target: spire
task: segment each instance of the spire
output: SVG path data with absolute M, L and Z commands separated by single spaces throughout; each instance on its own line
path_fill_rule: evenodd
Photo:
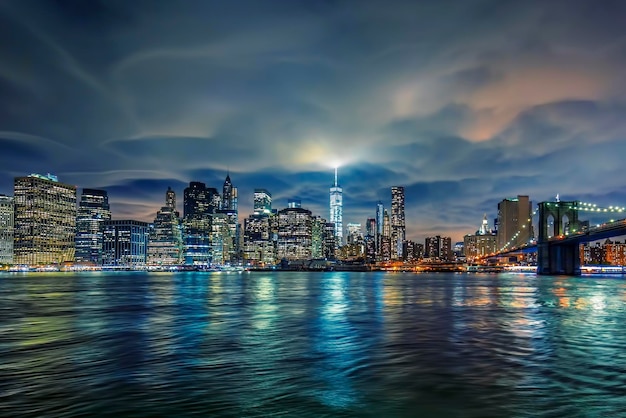
M 334 187 L 337 187 L 338 186 L 337 173 L 337 167 L 335 167 L 334 185 Z

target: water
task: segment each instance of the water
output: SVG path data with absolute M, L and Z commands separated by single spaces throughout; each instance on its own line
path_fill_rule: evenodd
M 626 417 L 626 280 L 622 277 L 538 277 L 530 275 L 397 274 L 385 273 L 123 273 L 0 274 L 0 415 L 50 417 L 97 416 L 328 417 Z

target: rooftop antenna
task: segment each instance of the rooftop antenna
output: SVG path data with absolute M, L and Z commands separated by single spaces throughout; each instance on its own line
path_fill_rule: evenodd
M 334 187 L 337 187 L 337 167 L 335 167 L 334 185 Z

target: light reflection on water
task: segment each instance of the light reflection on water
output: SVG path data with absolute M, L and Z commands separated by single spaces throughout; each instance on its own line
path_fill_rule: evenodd
M 623 278 L 581 277 L 577 278 L 498 275 L 347 273 L 259 273 L 237 274 L 176 273 L 2 274 L 0 282 L 0 416 L 314 416 L 428 416 L 447 417 L 522 416 L 626 416 L 626 400 L 623 395 L 626 382 L 626 282 Z

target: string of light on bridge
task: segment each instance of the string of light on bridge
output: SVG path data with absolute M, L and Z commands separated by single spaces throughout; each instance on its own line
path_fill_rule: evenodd
M 626 211 L 625 207 L 616 206 L 602 207 L 598 207 L 596 204 L 584 202 L 580 202 L 576 209 L 580 211 L 593 212 L 622 212 Z
M 525 230 L 526 226 L 526 224 L 522 226 L 522 229 L 518 230 L 512 237 L 498 252 L 502 252 L 506 250 L 512 243 L 516 242 L 517 239 L 520 234 Z M 537 207 L 528 220 L 529 224 L 531 221 L 532 217 L 534 217 L 538 212 L 539 208 Z

